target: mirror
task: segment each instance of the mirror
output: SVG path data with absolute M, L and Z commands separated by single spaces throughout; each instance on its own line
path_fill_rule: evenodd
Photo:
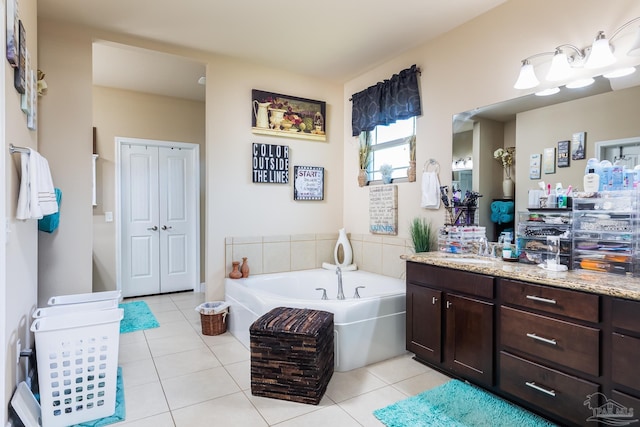
M 586 88 L 572 90 L 562 87 L 560 93 L 545 97 L 530 95 L 456 114 L 453 118 L 452 162 L 471 156 L 473 167 L 471 174 L 471 187 L 482 194 L 479 206 L 479 224 L 487 228 L 487 238 L 495 240 L 498 227 L 490 220 L 490 205 L 493 200 L 502 198 L 503 167 L 493 157 L 493 153 L 497 148 L 516 147 L 515 160 L 512 175 L 516 184 L 515 210 L 526 210 L 528 206 L 528 189 L 538 189 L 538 181 L 542 180 L 553 185 L 560 181 L 565 188 L 570 184 L 575 188 L 581 188 L 587 159 L 593 157 L 603 158 L 626 156 L 630 158 L 640 152 L 640 147 L 634 154 L 629 147 L 640 145 L 640 124 L 633 114 L 640 106 L 640 77 L 632 75 L 619 79 L 611 80 L 598 76 L 594 84 Z M 557 157 L 558 142 L 569 140 L 578 132 L 586 132 L 586 159 L 570 160 L 568 167 L 557 167 Z M 540 178 L 529 179 L 529 165 L 531 154 L 542 154 L 546 148 L 554 148 L 553 172 L 547 173 L 542 169 Z M 454 171 L 452 178 L 453 183 L 461 182 L 459 171 Z

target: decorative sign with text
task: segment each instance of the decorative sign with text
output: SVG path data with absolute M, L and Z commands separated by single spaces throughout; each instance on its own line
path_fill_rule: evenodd
M 294 166 L 294 200 L 323 200 L 324 196 L 324 167 L 300 166 Z
M 266 144 L 261 144 L 253 143 L 252 148 L 252 181 L 255 183 L 276 183 L 287 184 L 289 181 L 289 147 L 285 146 Z
M 370 187 L 369 202 L 370 228 L 370 232 L 374 234 L 394 235 L 398 235 L 398 213 L 397 190 L 397 185 L 383 185 Z

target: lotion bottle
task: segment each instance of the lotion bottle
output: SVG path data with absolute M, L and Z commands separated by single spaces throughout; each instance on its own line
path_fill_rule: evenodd
M 588 170 L 588 173 L 584 177 L 583 181 L 584 187 L 584 192 L 598 192 L 600 185 L 600 177 L 596 172 L 595 174 L 595 169 L 592 168 Z

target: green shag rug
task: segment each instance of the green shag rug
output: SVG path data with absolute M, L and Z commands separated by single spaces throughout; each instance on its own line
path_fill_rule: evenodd
M 119 304 L 120 308 L 124 309 L 124 316 L 120 324 L 120 333 L 127 333 L 145 329 L 156 328 L 160 326 L 157 320 L 147 305 L 144 301 L 136 301 L 132 302 Z
M 500 426 L 511 427 L 551 427 L 555 425 L 534 414 L 527 411 L 479 388 L 457 380 L 452 380 L 442 385 L 373 412 L 374 416 L 388 427 L 496 427 Z

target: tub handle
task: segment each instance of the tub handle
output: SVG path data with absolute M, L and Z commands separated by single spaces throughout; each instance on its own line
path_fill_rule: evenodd
M 322 290 L 323 292 L 321 299 L 324 300 L 328 300 L 327 293 L 326 294 L 326 289 L 324 288 L 314 288 L 317 290 Z
M 355 298 L 359 299 L 360 297 L 358 289 L 360 288 L 364 288 L 367 286 L 357 286 L 355 289 L 355 293 L 353 298 Z

